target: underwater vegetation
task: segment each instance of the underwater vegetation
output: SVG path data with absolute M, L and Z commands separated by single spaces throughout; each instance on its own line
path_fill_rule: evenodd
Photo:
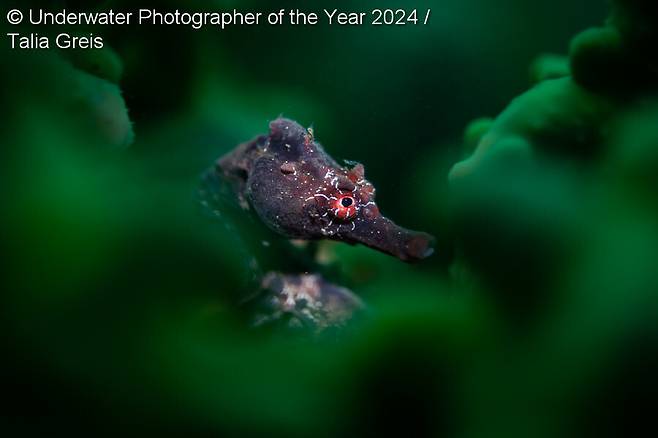
M 459 45 L 451 65 L 400 57 L 425 41 L 444 58 L 435 35 L 352 29 L 353 51 L 333 52 L 335 31 L 318 27 L 311 38 L 300 38 L 291 29 L 227 31 L 220 36 L 135 29 L 106 35 L 116 48 L 85 52 L 4 52 L 0 70 L 3 130 L 0 166 L 3 191 L 2 244 L 8 257 L 2 297 L 2 351 L 7 407 L 2 424 L 15 435 L 53 435 L 79 430 L 92 435 L 140 434 L 298 436 L 353 436 L 387 434 L 422 436 L 630 436 L 651 429 L 658 396 L 658 64 L 658 5 L 651 0 L 614 0 L 606 23 L 574 35 L 566 55 L 539 54 L 530 66 L 531 89 L 512 95 L 495 118 L 486 79 L 463 72 L 465 84 L 449 78 L 467 63 Z M 424 106 L 423 95 L 435 102 L 433 83 L 446 95 L 476 90 L 481 101 L 446 108 Z M 288 44 L 308 55 L 312 48 L 332 56 L 306 56 L 301 67 L 263 44 Z M 327 153 L 304 125 L 274 116 L 281 113 L 316 126 Z M 447 125 L 477 116 L 457 141 Z M 343 89 L 365 93 L 344 101 L 332 95 Z M 476 32 L 476 21 L 461 38 L 497 38 Z M 386 54 L 372 54 L 372 41 L 387 42 Z M 428 233 L 405 230 L 380 215 L 379 208 L 397 222 Z M 269 119 L 271 132 L 232 148 L 263 129 Z M 245 58 L 242 69 L 231 70 L 231 61 Z M 377 101 L 376 86 L 390 92 Z M 340 165 L 343 155 L 361 161 Z M 130 2 L 113 2 L 111 6 L 129 8 Z

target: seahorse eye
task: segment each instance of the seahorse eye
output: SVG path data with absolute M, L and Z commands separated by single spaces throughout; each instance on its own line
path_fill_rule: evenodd
M 337 198 L 331 206 L 332 210 L 334 216 L 339 219 L 346 220 L 351 218 L 355 216 L 357 211 L 357 207 L 355 199 L 350 195 L 342 195 Z

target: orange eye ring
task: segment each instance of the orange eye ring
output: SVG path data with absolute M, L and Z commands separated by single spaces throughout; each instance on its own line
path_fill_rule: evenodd
M 346 220 L 354 217 L 358 210 L 356 201 L 353 196 L 349 195 L 340 195 L 334 202 L 332 206 L 332 212 L 336 218 Z

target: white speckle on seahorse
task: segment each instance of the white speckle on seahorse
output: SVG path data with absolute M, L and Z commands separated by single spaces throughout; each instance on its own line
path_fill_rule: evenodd
M 330 200 L 329 199 L 326 195 L 322 194 L 314 194 L 314 195 L 306 199 L 305 201 L 308 201 L 314 199 L 314 197 L 322 197 L 326 199 L 326 200 Z

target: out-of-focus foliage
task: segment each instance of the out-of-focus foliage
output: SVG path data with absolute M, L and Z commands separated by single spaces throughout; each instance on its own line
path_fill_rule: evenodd
M 526 67 L 538 53 L 564 52 L 570 35 L 604 19 L 603 2 L 435 0 L 432 25 L 424 28 L 237 28 L 224 31 L 142 27 L 99 29 L 112 49 L 90 53 L 23 52 L 3 50 L 0 70 L 3 130 L 0 177 L 4 190 L 2 240 L 8 265 L 2 295 L 3 373 L 10 402 L 5 421 L 19 435 L 52 434 L 80 428 L 90 433 L 259 434 L 269 436 L 398 434 L 456 436 L 615 436 L 649 423 L 656 400 L 655 376 L 658 237 L 658 109 L 656 67 L 658 16 L 653 0 L 615 0 L 607 25 L 580 34 L 572 40 L 569 59 L 546 55 L 532 64 L 529 80 L 537 84 L 492 119 L 512 97 L 528 87 Z M 315 127 L 316 136 L 334 156 L 362 160 L 378 190 L 378 204 L 401 225 L 432 231 L 439 239 L 438 254 L 420 265 L 408 265 L 365 248 L 332 243 L 322 248 L 323 276 L 356 292 L 366 303 L 365 312 L 344 329 L 318 334 L 251 328 L 248 307 L 241 304 L 256 282 L 251 248 L 223 221 L 205 216 L 194 200 L 200 174 L 221 154 L 265 129 L 267 121 L 282 113 Z M 179 8 L 188 10 L 310 8 L 301 2 L 283 1 L 274 6 L 249 0 L 202 2 L 59 2 L 71 8 Z M 304 248 L 285 254 L 263 250 L 264 269 L 280 269 L 305 258 Z M 342 2 L 351 11 L 384 6 L 381 2 Z M 25 8 L 28 2 L 9 2 L 7 6 Z
M 450 172 L 454 202 L 452 211 L 459 253 L 455 268 L 462 276 L 465 286 L 475 282 L 485 293 L 503 328 L 523 339 L 521 368 L 509 367 L 522 378 L 514 385 L 526 394 L 512 397 L 520 412 L 544 412 L 545 433 L 563 435 L 568 430 L 600 436 L 623 436 L 648 425 L 650 405 L 656 401 L 655 373 L 658 302 L 658 217 L 655 206 L 658 140 L 656 52 L 649 49 L 658 43 L 658 11 L 654 1 L 616 1 L 607 26 L 587 30 L 576 36 L 571 43 L 569 76 L 561 60 L 544 57 L 534 64 L 533 75 L 540 83 L 513 101 L 492 123 L 471 125 L 467 133 L 467 158 L 455 165 Z M 536 428 L 539 421 L 532 420 L 525 427 Z M 474 153 L 470 153 L 475 135 L 478 139 Z M 569 406 L 562 413 L 553 406 Z M 529 373 L 529 381 L 523 381 L 523 373 Z

